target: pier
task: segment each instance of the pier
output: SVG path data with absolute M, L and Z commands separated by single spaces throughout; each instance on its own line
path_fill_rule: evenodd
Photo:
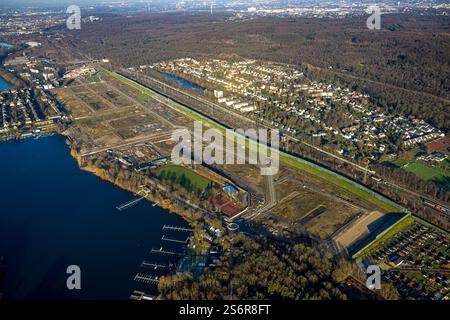
M 161 239 L 161 240 L 165 241 L 178 243 L 182 244 L 186 244 L 188 242 L 189 238 L 187 238 L 184 240 L 173 239 L 165 236 L 164 234 Z
M 182 254 L 183 253 L 178 253 L 170 251 L 165 250 L 161 247 L 160 249 L 154 249 L 153 247 L 150 253 L 156 253 L 170 255 L 174 255 L 181 256 Z
M 180 227 L 178 226 L 164 225 L 162 229 L 165 230 L 170 230 L 184 232 L 192 232 L 195 230 L 188 228 Z
M 155 270 L 160 269 L 164 269 L 168 268 L 168 266 L 161 264 L 150 262 L 145 260 L 141 263 L 141 267 L 150 268 Z
M 155 298 L 155 296 L 154 295 L 146 294 L 145 292 L 134 290 L 132 295 L 130 297 L 131 300 L 154 300 Z
M 143 199 L 146 197 L 141 197 L 129 201 L 123 204 L 116 207 L 118 209 L 116 210 L 122 211 L 127 209 L 135 205 Z
M 136 281 L 148 284 L 156 284 L 156 286 L 159 282 L 159 278 L 154 276 L 152 276 L 145 274 L 139 273 L 134 277 L 134 281 Z
M 140 190 L 138 191 L 137 195 L 141 197 L 137 198 L 136 198 L 129 201 L 116 207 L 118 209 L 116 210 L 122 211 L 127 209 L 135 205 L 139 202 L 147 197 L 150 190 L 145 186 L 140 186 Z

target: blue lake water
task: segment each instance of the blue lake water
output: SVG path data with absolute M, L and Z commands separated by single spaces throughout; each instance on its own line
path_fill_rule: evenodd
M 166 78 L 175 81 L 183 86 L 184 88 L 189 89 L 193 89 L 201 93 L 205 90 L 204 88 L 195 83 L 189 81 L 180 77 L 175 76 L 175 75 L 163 72 L 162 75 Z
M 2 78 L 0 76 L 0 90 L 7 90 L 12 88 L 12 86 Z
M 0 142 L 0 256 L 4 256 L 6 266 L 3 290 L 5 299 L 128 299 L 133 290 L 145 290 L 149 293 L 156 293 L 156 288 L 142 285 L 133 280 L 143 260 L 149 259 L 150 249 L 162 247 L 162 226 L 166 224 L 187 226 L 184 220 L 144 201 L 124 211 L 117 211 L 116 206 L 133 199 L 133 195 L 78 168 L 76 161 L 71 156 L 63 137 L 55 135 L 47 138 Z M 69 291 L 66 287 L 68 265 L 78 265 L 81 269 L 81 290 Z

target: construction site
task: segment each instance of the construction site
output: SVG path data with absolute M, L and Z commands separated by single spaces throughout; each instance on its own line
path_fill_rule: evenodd
M 147 170 L 153 170 L 160 178 L 162 171 L 180 185 L 181 176 L 190 178 L 190 182 L 199 184 L 201 193 L 210 183 L 216 186 L 205 211 L 219 213 L 228 221 L 255 221 L 264 226 L 272 233 L 288 237 L 304 233 L 313 239 L 333 244 L 337 252 L 352 253 L 366 241 L 395 220 L 380 223 L 375 231 L 369 225 L 374 221 L 374 212 L 400 214 L 402 210 L 386 201 L 380 201 L 365 190 L 347 186 L 345 179 L 340 188 L 339 183 L 331 183 L 326 177 L 307 170 L 299 170 L 298 166 L 289 164 L 288 160 L 282 162 L 279 172 L 274 176 L 262 176 L 258 165 L 236 165 L 220 164 L 187 166 L 176 169 L 171 163 L 170 156 L 175 143 L 171 137 L 173 130 L 187 127 L 192 133 L 194 120 L 203 120 L 195 111 L 187 109 L 159 92 L 98 67 L 95 77 L 79 77 L 69 86 L 52 91 L 71 113 L 73 124 L 65 133 L 77 148 L 79 156 L 86 160 L 104 157 L 117 162 L 126 169 L 143 173 Z M 232 186 L 238 196 L 234 195 L 226 185 Z M 204 125 L 214 127 L 213 122 L 204 121 Z M 348 227 L 356 222 L 363 227 Z

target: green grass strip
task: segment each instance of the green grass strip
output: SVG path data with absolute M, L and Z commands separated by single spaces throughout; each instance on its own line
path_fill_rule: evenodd
M 414 218 L 410 215 L 407 215 L 392 225 L 383 232 L 378 235 L 375 239 L 360 250 L 354 254 L 352 258 L 356 259 L 369 253 L 382 245 L 393 236 L 399 232 L 403 230 L 409 226 L 414 222 Z

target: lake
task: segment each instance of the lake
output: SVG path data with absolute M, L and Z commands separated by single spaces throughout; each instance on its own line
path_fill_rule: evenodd
M 0 78 L 0 90 L 8 90 L 12 88 L 12 86 L 5 80 L 1 77 Z
M 189 81 L 180 77 L 178 77 L 172 74 L 164 72 L 162 72 L 162 75 L 166 78 L 175 81 L 183 86 L 184 88 L 189 89 L 193 89 L 200 93 L 202 93 L 205 89 L 199 85 L 195 83 Z
M 133 199 L 134 195 L 100 179 L 90 173 L 80 170 L 75 160 L 71 157 L 64 137 L 56 135 L 45 138 L 0 142 L 0 165 L 0 256 L 4 256 L 6 266 L 3 290 L 5 299 L 128 299 L 133 290 L 144 290 L 155 295 L 156 287 L 139 283 L 133 280 L 137 273 L 147 273 L 140 268 L 143 260 L 153 259 L 149 255 L 150 249 L 162 247 L 177 250 L 162 243 L 162 225 L 167 224 L 187 227 L 185 220 L 143 200 L 125 211 L 117 211 L 117 206 Z M 78 265 L 81 269 L 81 290 L 69 291 L 66 287 L 68 265 Z

